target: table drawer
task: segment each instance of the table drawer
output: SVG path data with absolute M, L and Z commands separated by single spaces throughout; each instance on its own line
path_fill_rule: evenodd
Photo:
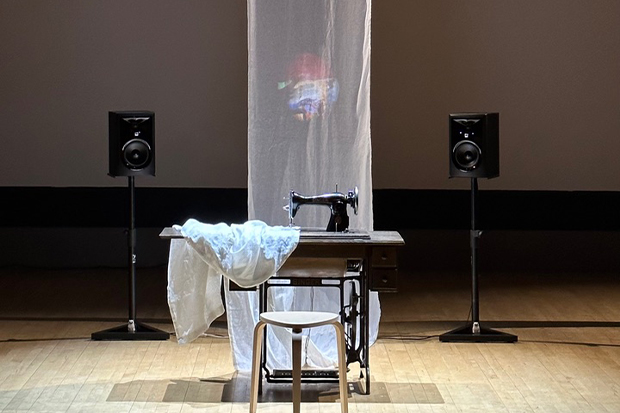
M 372 257 L 372 267 L 397 267 L 397 252 L 396 248 L 384 247 L 373 248 Z
M 387 269 L 373 268 L 372 273 L 372 278 L 370 281 L 370 290 L 382 292 L 397 292 L 398 286 L 398 272 L 396 268 L 392 269 Z

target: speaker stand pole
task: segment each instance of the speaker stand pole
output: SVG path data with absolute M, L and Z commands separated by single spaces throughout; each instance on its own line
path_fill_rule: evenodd
M 519 338 L 515 335 L 504 333 L 480 326 L 479 312 L 479 294 L 478 281 L 477 254 L 479 239 L 482 235 L 482 231 L 478 230 L 476 221 L 477 215 L 476 207 L 478 191 L 478 187 L 477 178 L 471 178 L 471 221 L 470 240 L 471 256 L 472 288 L 471 297 L 472 319 L 471 323 L 443 334 L 439 336 L 439 340 L 443 342 L 504 342 L 509 343 L 516 342 Z
M 91 336 L 92 340 L 168 340 L 171 335 L 167 332 L 157 329 L 136 321 L 136 255 L 135 251 L 136 243 L 135 212 L 135 187 L 134 176 L 129 176 L 128 181 L 130 204 L 130 224 L 127 232 L 128 242 L 128 257 L 129 275 L 128 279 L 129 289 L 129 294 L 128 323 L 120 326 L 94 333 Z

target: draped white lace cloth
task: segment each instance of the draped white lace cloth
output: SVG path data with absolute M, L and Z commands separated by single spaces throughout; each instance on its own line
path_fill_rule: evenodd
M 189 343 L 204 333 L 215 319 L 224 313 L 224 306 L 221 299 L 222 275 L 243 287 L 251 287 L 262 283 L 276 273 L 297 246 L 300 234 L 298 229 L 278 226 L 269 226 L 261 221 L 253 220 L 240 225 L 206 224 L 190 218 L 183 226 L 176 226 L 181 232 L 185 239 L 172 239 L 170 248 L 168 274 L 168 301 L 176 335 L 179 343 Z

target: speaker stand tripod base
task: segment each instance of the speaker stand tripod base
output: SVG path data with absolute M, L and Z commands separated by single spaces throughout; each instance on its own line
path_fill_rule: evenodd
M 128 176 L 128 183 L 130 198 L 130 223 L 128 231 L 129 275 L 129 319 L 128 323 L 123 325 L 91 334 L 91 340 L 168 340 L 171 335 L 168 333 L 146 325 L 136 321 L 136 256 L 135 252 L 136 242 L 135 215 L 135 203 L 134 199 L 135 185 L 133 176 Z
M 482 327 L 477 323 L 473 323 L 458 328 L 443 334 L 438 337 L 441 342 L 499 342 L 510 343 L 518 341 L 518 337 L 515 335 L 498 331 L 491 329 Z
M 472 282 L 472 301 L 471 305 L 472 311 L 472 322 L 464 326 L 440 335 L 438 339 L 442 342 L 502 342 L 509 343 L 516 342 L 519 338 L 515 335 L 501 332 L 486 328 L 480 326 L 479 311 L 479 296 L 478 279 L 477 254 L 479 239 L 482 235 L 482 231 L 476 229 L 476 206 L 478 187 L 477 178 L 471 178 L 471 225 L 470 236 L 471 258 Z
M 128 323 L 128 324 L 115 327 L 97 332 L 91 335 L 91 340 L 110 340 L 114 341 L 121 340 L 134 340 L 138 341 L 157 340 L 168 340 L 171 335 L 167 332 L 163 331 L 138 322 Z

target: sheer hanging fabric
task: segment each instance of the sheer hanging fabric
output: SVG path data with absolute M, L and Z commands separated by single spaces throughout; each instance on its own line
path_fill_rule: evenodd
M 350 229 L 373 230 L 372 202 L 370 118 L 370 38 L 371 0 L 248 0 L 248 42 L 249 54 L 248 87 L 248 219 L 260 219 L 270 225 L 288 225 L 288 216 L 283 207 L 288 204 L 288 191 L 293 190 L 303 195 L 315 195 L 336 191 L 346 193 L 356 187 L 360 190 L 357 216 L 349 207 Z M 255 294 L 227 291 L 228 319 L 236 368 L 244 370 L 249 369 L 251 353 L 251 330 L 258 317 Z M 304 309 L 339 312 L 340 308 L 337 288 L 319 287 L 275 288 L 268 305 L 275 310 Z M 320 329 L 311 329 L 305 345 L 304 361 L 308 366 L 329 367 L 336 361 L 334 338 Z M 303 205 L 295 217 L 295 224 L 304 227 L 326 227 L 330 216 L 330 209 L 321 205 Z M 277 368 L 290 357 L 278 357 L 278 352 L 288 353 L 291 339 L 283 332 L 277 332 L 269 338 L 268 363 Z M 371 343 L 376 337 L 380 311 L 377 295 L 371 295 Z

